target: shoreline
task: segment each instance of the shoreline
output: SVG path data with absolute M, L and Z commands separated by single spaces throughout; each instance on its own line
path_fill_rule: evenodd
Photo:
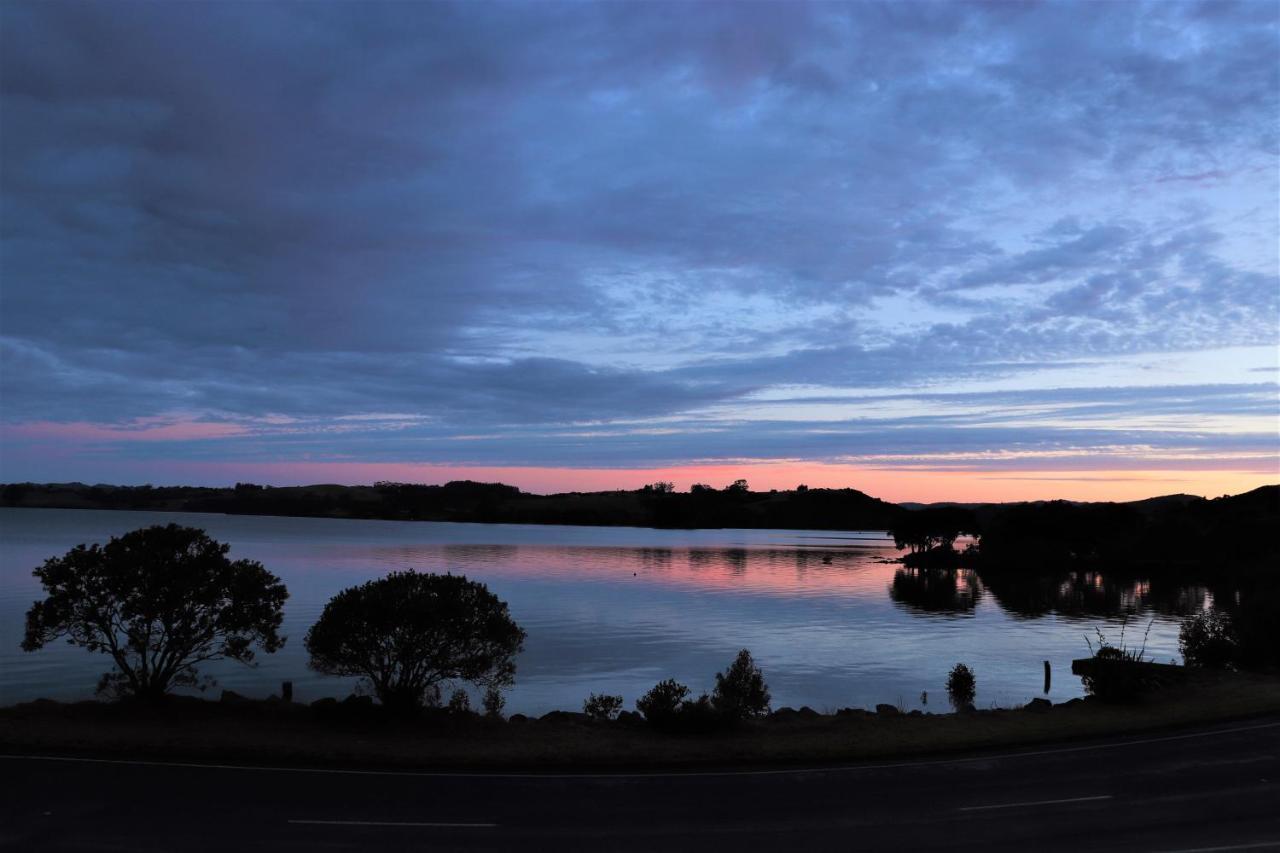
M 830 765 L 1054 744 L 1246 719 L 1280 712 L 1280 675 L 1190 671 L 1181 683 L 1168 685 L 1131 705 L 1109 705 L 1093 700 L 1074 700 L 1049 707 L 1036 703 L 1020 709 L 981 710 L 958 714 L 923 714 L 846 709 L 834 715 L 784 710 L 737 730 L 705 734 L 666 734 L 636 720 L 601 722 L 561 710 L 537 719 L 502 721 L 436 711 L 415 719 L 394 719 L 370 703 L 322 703 L 317 707 L 266 700 L 220 702 L 187 698 L 150 708 L 118 703 L 87 702 L 64 704 L 47 700 L 0 708 L 0 752 L 13 755 L 88 756 L 103 759 L 215 762 L 345 769 L 484 771 L 656 770 Z

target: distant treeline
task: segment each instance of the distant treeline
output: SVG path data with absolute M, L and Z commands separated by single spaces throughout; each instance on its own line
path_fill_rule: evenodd
M 639 490 L 535 495 L 504 484 L 455 481 L 441 486 L 383 482 L 368 486 L 321 485 L 293 487 L 275 487 L 241 483 L 232 488 L 172 487 L 15 483 L 0 488 L 0 505 L 11 507 L 84 508 L 347 518 L 497 523 L 641 526 L 671 528 L 777 528 L 853 530 L 888 530 L 907 510 L 852 489 L 800 489 L 782 492 L 751 492 L 742 480 L 722 490 L 700 485 L 687 492 L 675 492 L 668 483 L 657 483 Z
M 535 495 L 509 485 L 463 481 L 432 485 L 380 482 L 370 486 L 327 485 L 276 487 L 242 483 L 226 488 L 14 483 L 0 487 L 0 505 L 14 507 L 84 508 L 459 522 L 642 526 L 665 528 L 761 528 L 892 531 L 900 547 L 909 550 L 908 565 L 943 567 L 965 564 L 990 570 L 1040 574 L 1069 569 L 1106 569 L 1159 574 L 1166 570 L 1219 568 L 1280 571 L 1280 486 L 1265 486 L 1244 494 L 1208 500 L 1184 494 L 1126 503 L 1081 503 L 1057 501 L 1004 504 L 952 504 L 910 508 L 879 500 L 854 489 L 799 488 L 786 491 L 752 492 L 741 479 L 723 490 L 696 484 L 689 492 L 676 492 L 669 483 L 656 483 L 638 490 Z M 964 552 L 951 549 L 961 536 L 975 537 L 976 546 Z

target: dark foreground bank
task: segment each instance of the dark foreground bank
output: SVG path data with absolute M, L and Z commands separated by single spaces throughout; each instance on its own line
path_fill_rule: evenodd
M 424 849 L 437 850 L 926 850 L 1149 851 L 1260 850 L 1280 847 L 1274 804 L 1280 788 L 1280 716 L 1235 723 L 1075 743 L 1068 747 L 992 752 L 945 760 L 902 761 L 818 770 L 669 774 L 434 774 L 272 769 L 0 757 L 0 769 L 12 788 L 0 804 L 0 847 L 25 850 L 268 850 L 273 851 Z
M 0 752 L 11 754 L 66 754 L 171 760 L 352 767 L 496 769 L 640 768 L 834 763 L 1022 745 L 1145 731 L 1280 712 L 1280 676 L 1187 670 L 1185 677 L 1131 703 L 1117 705 L 1083 699 L 1052 706 L 1040 701 L 1022 709 L 982 710 L 961 714 L 903 714 L 885 705 L 877 712 L 851 708 L 832 715 L 786 708 L 732 731 L 697 734 L 664 734 L 634 718 L 614 721 L 590 720 L 580 714 L 555 711 L 539 719 L 494 719 L 468 713 L 431 712 L 411 719 L 388 714 L 379 706 L 357 701 L 306 706 L 273 701 L 175 699 L 158 707 L 92 702 L 65 704 L 41 701 L 0 709 Z

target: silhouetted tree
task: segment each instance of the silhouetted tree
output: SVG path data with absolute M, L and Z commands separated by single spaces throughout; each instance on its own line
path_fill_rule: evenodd
M 324 674 L 364 677 L 385 706 L 401 709 L 420 708 L 429 689 L 446 682 L 460 680 L 486 687 L 510 685 L 514 677 L 514 656 L 521 651 L 526 634 L 511 618 L 506 604 L 493 595 L 484 584 L 450 574 L 442 575 L 409 571 L 395 573 L 343 591 L 330 600 L 304 640 L 312 668 Z
M 946 687 L 950 701 L 956 710 L 961 710 L 972 707 L 976 693 L 976 678 L 971 668 L 962 663 L 957 663 L 948 674 Z
M 716 684 L 711 696 L 711 706 L 728 720 L 742 720 L 768 714 L 771 696 L 760 669 L 755 663 L 749 651 L 744 648 L 725 672 L 716 675 Z
M 502 717 L 502 713 L 505 707 L 506 700 L 501 688 L 494 686 L 489 686 L 485 691 L 482 704 L 486 715 L 491 718 L 498 719 Z
M 147 527 L 109 540 L 106 545 L 77 546 L 61 557 L 51 558 L 34 571 L 48 596 L 28 610 L 22 649 L 32 652 L 57 639 L 111 656 L 117 669 L 103 676 L 97 688 L 101 694 L 157 699 L 175 687 L 207 685 L 198 677 L 199 664 L 226 659 L 252 664 L 255 644 L 270 654 L 283 646 L 285 639 L 278 634 L 287 590 L 280 580 L 256 561 L 228 559 L 229 546 L 215 541 L 200 529 L 172 525 Z
M 744 479 L 738 479 L 726 487 L 724 491 L 734 494 L 746 494 L 749 490 L 748 481 Z
M 937 548 L 950 549 L 956 539 L 963 533 L 977 533 L 977 521 L 971 510 L 955 507 L 936 507 L 903 513 L 894 524 L 890 532 L 898 549 L 910 548 L 912 553 L 921 553 Z

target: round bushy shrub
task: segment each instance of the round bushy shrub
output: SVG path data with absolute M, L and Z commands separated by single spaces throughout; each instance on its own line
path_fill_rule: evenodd
M 485 687 L 510 685 L 514 674 L 514 658 L 521 650 L 526 634 L 511 618 L 506 605 L 483 584 L 459 575 L 419 573 L 407 570 L 342 591 L 327 603 L 320 617 L 304 640 L 313 670 L 326 674 L 363 677 L 385 706 L 402 709 L 421 708 L 445 683 L 462 681 Z
M 1189 617 L 1181 623 L 1178 644 L 1187 666 L 1223 669 L 1231 666 L 1235 661 L 1238 645 L 1232 621 L 1226 614 L 1214 609 L 1209 609 Z

